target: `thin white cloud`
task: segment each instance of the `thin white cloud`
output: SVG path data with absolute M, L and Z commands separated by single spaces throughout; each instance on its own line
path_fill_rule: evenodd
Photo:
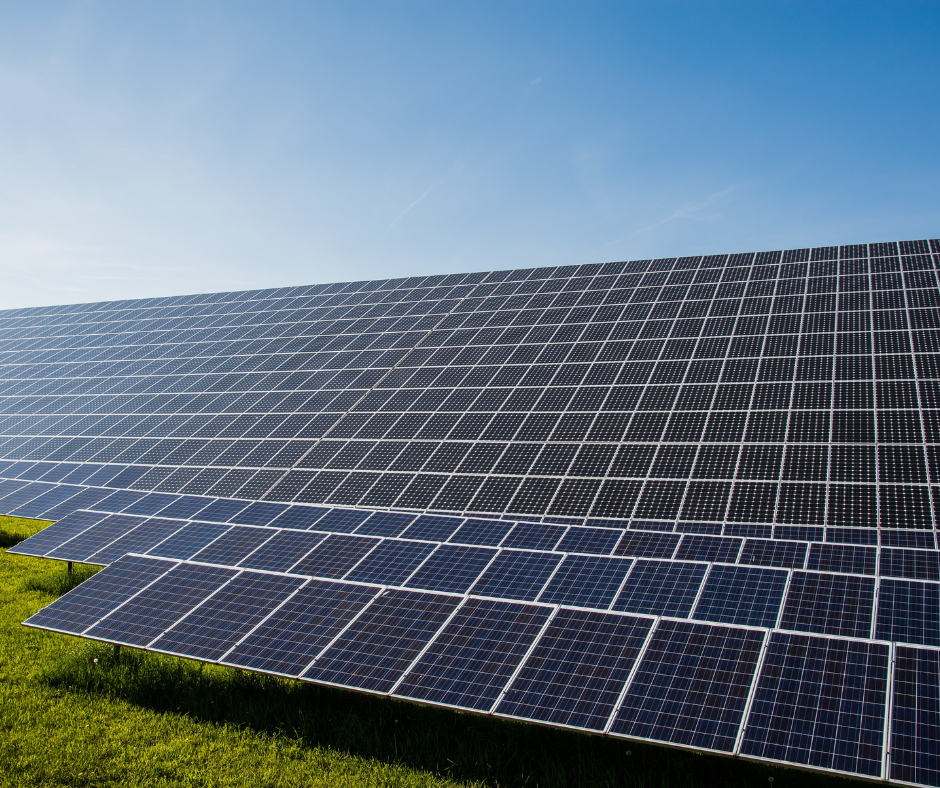
M 733 192 L 738 187 L 732 186 L 714 193 L 698 203 L 690 203 L 681 207 L 665 218 L 647 227 L 636 230 L 634 234 L 639 234 L 651 231 L 677 219 L 690 219 L 715 218 L 713 217 L 702 217 L 701 213 L 723 197 Z
M 427 189 L 416 199 L 412 202 L 392 220 L 388 227 L 388 231 L 390 231 L 412 210 L 437 188 L 445 183 L 447 179 L 445 179 L 434 184 Z

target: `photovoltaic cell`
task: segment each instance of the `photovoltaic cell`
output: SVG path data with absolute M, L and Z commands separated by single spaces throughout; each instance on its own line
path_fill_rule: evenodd
M 602 730 L 613 711 L 624 684 L 652 625 L 653 620 L 606 613 L 561 609 L 553 619 L 495 709 L 496 714 L 591 730 Z
M 877 603 L 876 638 L 926 646 L 940 646 L 940 584 L 901 580 L 882 579 L 880 584 Z
M 78 511 L 67 516 L 7 550 L 8 553 L 41 557 L 45 555 L 104 519 L 108 515 L 96 512 Z
M 230 526 L 212 523 L 193 523 L 187 525 L 147 552 L 151 555 L 180 560 L 185 560 L 190 558 L 229 530 Z
M 874 593 L 874 579 L 860 577 L 800 572 L 794 572 L 785 602 L 780 628 L 789 630 L 866 638 L 870 636 Z
M 522 550 L 552 550 L 565 532 L 565 528 L 561 526 L 545 525 L 534 523 L 517 523 L 500 545 L 504 548 L 512 548 Z
M 201 659 L 218 660 L 244 635 L 302 585 L 304 579 L 245 571 L 190 613 L 167 632 L 150 644 L 148 648 Z
M 120 515 L 111 515 L 55 549 L 49 552 L 48 557 L 81 562 L 87 560 L 90 556 L 139 525 L 144 519 Z
M 672 558 L 681 537 L 677 534 L 636 531 L 637 532 L 627 532 L 614 551 L 614 555 L 649 558 Z
M 304 678 L 376 692 L 387 692 L 391 690 L 431 638 L 437 633 L 460 603 L 459 597 L 405 591 L 391 590 L 381 595 L 314 663 L 312 667 L 304 674 Z
M 889 650 L 887 645 L 783 633 L 772 633 L 743 738 L 741 752 L 746 755 L 875 777 L 881 774 L 882 742 L 887 684 Z
M 881 548 L 879 563 L 879 574 L 884 577 L 896 577 L 921 580 L 940 581 L 940 553 L 935 551 L 893 548 Z
M 504 550 L 499 553 L 470 591 L 474 595 L 533 601 L 539 594 L 561 560 L 561 556 L 557 554 L 510 550 Z
M 707 565 L 679 562 L 637 560 L 627 577 L 621 592 L 612 606 L 611 610 L 654 615 L 688 616 L 707 570 Z
M 629 559 L 602 556 L 568 555 L 563 561 L 547 586 L 537 599 L 543 603 L 603 609 L 608 608 L 620 589 L 632 563 Z
M 270 529 L 245 526 L 234 526 L 194 555 L 191 560 L 207 563 L 212 563 L 233 566 L 237 565 L 246 557 L 274 536 L 276 532 Z
M 374 549 L 344 578 L 353 581 L 398 586 L 402 585 L 414 571 L 434 549 L 433 544 L 403 540 L 385 540 Z
M 224 662 L 248 669 L 297 677 L 308 667 L 314 659 L 379 592 L 378 587 L 313 580 L 301 589 L 253 632 L 227 654 Z
M 329 536 L 290 570 L 294 573 L 325 578 L 342 578 L 367 554 L 379 543 L 378 539 L 335 534 Z
M 125 556 L 58 599 L 54 604 L 40 610 L 24 622 L 28 625 L 78 635 L 175 566 L 174 562 L 144 558 L 136 556 Z
M 725 752 L 733 750 L 765 635 L 760 631 L 663 620 L 658 625 L 610 729 L 612 733 Z
M 714 565 L 709 572 L 697 604 L 692 614 L 693 618 L 722 623 L 766 627 L 775 627 L 786 584 L 787 575 L 785 571 L 737 566 Z
M 445 544 L 437 548 L 404 584 L 409 587 L 441 592 L 466 593 L 493 559 L 497 551 L 492 549 Z
M 187 564 L 181 564 L 163 576 L 145 590 L 105 618 L 85 633 L 87 636 L 132 646 L 145 647 L 162 634 L 197 605 L 237 574 L 236 570 Z
M 490 709 L 498 699 L 503 688 L 550 617 L 552 608 L 491 600 L 470 599 L 439 634 L 395 691 L 395 695 L 438 704 L 481 711 Z
M 325 535 L 319 534 L 284 530 L 275 532 L 271 538 L 255 549 L 245 558 L 240 561 L 238 565 L 246 568 L 277 572 L 287 572 L 325 539 Z
M 890 763 L 889 778 L 893 780 L 932 786 L 940 785 L 940 762 L 937 757 L 940 740 L 940 651 L 898 645 L 895 656 L 890 739 Z
M 126 554 L 133 553 L 143 554 L 178 531 L 184 526 L 184 522 L 176 520 L 168 520 L 160 518 L 146 518 L 133 529 L 88 557 L 88 563 L 108 565 Z
M 765 539 L 746 539 L 738 563 L 765 566 L 789 568 L 803 568 L 806 557 L 807 549 L 807 543 Z

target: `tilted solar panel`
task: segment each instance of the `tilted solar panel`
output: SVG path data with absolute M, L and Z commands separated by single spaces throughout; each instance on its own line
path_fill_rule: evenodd
M 107 568 L 28 620 L 31 626 L 307 680 L 571 728 L 905 783 L 939 786 L 937 704 L 940 682 L 940 552 L 935 538 L 940 472 L 940 239 L 413 278 L 0 312 L 0 513 L 56 521 L 10 552 L 102 565 Z

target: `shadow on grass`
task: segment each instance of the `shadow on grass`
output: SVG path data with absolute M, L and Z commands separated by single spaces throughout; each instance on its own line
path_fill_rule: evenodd
M 51 524 L 51 521 L 22 518 L 0 515 L 0 549 L 6 549 L 12 547 Z
M 25 539 L 27 536 L 12 532 L 0 527 L 0 549 L 6 549 L 14 546 Z
M 25 591 L 33 591 L 58 597 L 71 590 L 100 571 L 101 567 L 89 565 L 73 564 L 73 571 L 68 574 L 63 561 L 61 571 L 57 572 L 31 576 L 21 584 L 21 589 Z
M 53 687 L 124 700 L 160 712 L 176 713 L 212 723 L 227 723 L 265 734 L 285 737 L 311 747 L 320 746 L 363 758 L 429 771 L 459 781 L 480 781 L 493 786 L 768 786 L 768 776 L 775 775 L 775 788 L 798 783 L 802 786 L 848 786 L 854 781 L 574 732 L 530 725 L 292 681 L 126 649 L 116 659 L 110 645 L 86 642 L 40 680 Z

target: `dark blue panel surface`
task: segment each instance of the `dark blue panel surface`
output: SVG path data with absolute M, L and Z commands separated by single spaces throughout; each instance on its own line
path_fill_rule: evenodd
M 144 591 L 88 631 L 87 636 L 138 647 L 145 647 L 164 632 L 236 574 L 235 570 L 195 565 L 182 564 L 173 569 Z
M 273 529 L 245 526 L 234 526 L 224 534 L 201 550 L 192 557 L 193 561 L 231 566 L 237 565 L 249 555 L 269 540 L 278 532 Z
M 79 634 L 125 602 L 132 596 L 171 569 L 176 564 L 168 561 L 128 556 L 114 563 L 38 612 L 24 622 L 28 625 L 74 634 Z
M 663 620 L 657 627 L 611 727 L 612 733 L 725 752 L 733 750 L 763 641 L 764 635 L 760 631 Z
M 874 580 L 870 578 L 799 572 L 794 572 L 785 602 L 781 625 L 782 629 L 866 638 L 870 635 L 873 610 Z
M 410 541 L 403 539 L 390 539 L 384 541 L 369 553 L 344 579 L 358 582 L 398 586 L 402 585 L 415 570 L 434 549 L 434 544 Z
M 563 609 L 553 619 L 496 708 L 496 713 L 514 717 L 593 730 L 603 730 L 652 624 L 652 620 L 622 615 Z
M 47 527 L 27 539 L 8 549 L 7 552 L 24 555 L 37 556 L 45 555 L 79 534 L 85 531 L 107 517 L 105 513 L 78 511 Z
M 206 660 L 218 660 L 241 638 L 301 586 L 303 579 L 251 572 L 246 572 L 235 578 L 149 646 L 153 649 Z
M 876 777 L 880 775 L 889 650 L 886 645 L 781 633 L 772 633 L 743 738 L 742 754 Z
M 803 568 L 807 550 L 807 543 L 798 542 L 762 539 L 746 539 L 738 563 L 755 565 L 788 568 Z
M 174 520 L 168 520 L 161 518 L 146 518 L 132 530 L 87 558 L 89 563 L 106 565 L 111 563 L 127 553 L 135 553 L 144 554 L 179 530 L 186 524 L 182 521 Z
M 612 610 L 655 615 L 688 616 L 707 569 L 707 565 L 691 563 L 639 560 L 628 575 L 622 591 L 612 606 Z
M 554 549 L 560 552 L 589 553 L 594 553 L 603 555 L 610 554 L 625 533 L 621 530 L 616 529 L 571 527 Z
M 493 561 L 470 591 L 473 595 L 515 599 L 529 601 L 536 599 L 562 558 L 561 554 L 541 553 L 511 550 L 503 550 Z
M 272 537 L 242 560 L 239 565 L 247 568 L 279 572 L 287 572 L 327 537 L 321 534 L 283 530 L 276 532 Z
M 882 579 L 878 594 L 875 638 L 928 646 L 940 646 L 940 584 L 901 580 Z
M 564 560 L 551 580 L 537 600 L 545 603 L 600 609 L 607 609 L 617 594 L 632 564 L 631 559 L 602 556 L 569 555 Z
M 563 526 L 547 525 L 535 523 L 517 523 L 500 545 L 504 548 L 510 548 L 528 550 L 552 550 L 566 530 Z
M 144 522 L 144 518 L 118 514 L 109 516 L 63 545 L 51 551 L 48 556 L 53 558 L 81 562 L 86 560 L 92 555 Z
M 550 616 L 551 608 L 498 601 L 470 599 L 436 638 L 396 691 L 396 695 L 446 705 L 483 711 L 491 708 L 514 671 Z
M 445 544 L 438 547 L 411 577 L 406 584 L 410 588 L 457 593 L 465 593 L 475 582 L 496 554 L 496 550 L 487 548 Z
M 494 520 L 469 519 L 450 537 L 449 542 L 461 544 L 498 547 L 515 523 L 512 522 Z
M 829 572 L 864 574 L 875 575 L 877 548 L 847 544 L 812 544 L 807 563 L 807 569 Z
M 940 651 L 899 646 L 895 655 L 890 741 L 890 779 L 931 786 L 940 786 Z
M 329 536 L 290 570 L 294 573 L 326 578 L 340 579 L 351 569 L 370 551 L 379 543 L 379 539 L 335 534 Z
M 314 663 L 303 677 L 312 680 L 344 685 L 375 692 L 389 692 L 424 647 L 438 631 L 461 602 L 459 597 L 404 591 L 390 590 L 379 597 Z
M 213 523 L 191 523 L 150 550 L 147 554 L 181 560 L 185 560 L 190 558 L 229 530 L 230 526 Z
M 934 551 L 883 547 L 880 552 L 879 565 L 879 574 L 883 576 L 936 581 L 940 580 L 940 553 Z
M 722 623 L 767 627 L 775 627 L 787 579 L 787 572 L 779 570 L 762 569 L 739 566 L 714 565 L 709 572 L 692 617 Z
M 683 538 L 675 554 L 676 560 L 685 560 L 732 563 L 736 561 L 743 539 L 728 537 L 716 537 L 686 534 Z
M 298 677 L 322 650 L 380 591 L 377 587 L 313 580 L 301 590 L 227 655 L 225 662 L 249 669 Z
M 614 551 L 615 555 L 634 557 L 657 558 L 672 558 L 681 537 L 677 534 L 669 533 L 641 532 L 627 532 Z
M 423 515 L 418 518 L 401 533 L 402 538 L 442 542 L 447 541 L 459 527 L 463 524 L 464 520 L 460 518 Z

